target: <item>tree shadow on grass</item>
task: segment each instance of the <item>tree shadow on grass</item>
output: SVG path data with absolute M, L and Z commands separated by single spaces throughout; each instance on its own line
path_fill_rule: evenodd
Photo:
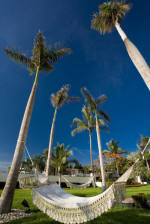
M 150 210 L 135 209 L 133 208 L 116 207 L 107 212 L 103 214 L 99 217 L 89 222 L 86 223 L 88 224 L 146 224 L 150 223 Z M 25 218 L 12 221 L 6 224 L 58 224 L 60 223 L 54 220 L 53 220 L 43 213 L 38 210 L 34 210 L 33 214 L 32 215 Z
M 88 224 L 146 224 L 150 223 L 150 210 L 139 209 L 129 208 L 119 207 L 115 207 L 117 208 L 112 209 L 106 213 L 103 214 L 98 218 L 89 222 L 86 223 Z

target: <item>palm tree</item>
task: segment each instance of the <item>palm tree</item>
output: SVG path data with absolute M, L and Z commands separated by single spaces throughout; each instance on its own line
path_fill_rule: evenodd
M 69 152 L 68 149 L 69 146 L 64 147 L 64 144 L 61 144 L 61 146 L 58 142 L 57 145 L 54 149 L 55 149 L 55 153 L 52 153 L 51 164 L 55 169 L 56 167 L 59 177 L 59 186 L 61 186 L 61 176 L 62 170 L 65 165 L 66 163 L 67 165 L 67 161 L 68 157 L 72 155 L 72 151 L 70 150 Z
M 51 160 L 52 148 L 54 136 L 55 125 L 56 117 L 58 109 L 64 105 L 66 103 L 67 103 L 79 100 L 81 98 L 75 97 L 70 97 L 68 96 L 68 92 L 70 89 L 70 85 L 66 85 L 60 89 L 56 94 L 51 94 L 51 102 L 53 106 L 54 108 L 55 106 L 55 109 L 52 123 L 50 135 L 49 146 L 48 153 L 48 157 L 46 167 L 46 174 L 47 178 L 49 174 L 50 160 Z
M 33 157 L 33 164 L 36 169 L 40 172 L 43 172 L 44 170 L 45 164 L 44 157 L 40 154 Z
M 27 158 L 22 162 L 21 169 L 22 169 L 26 172 L 31 172 L 33 167 L 32 165 L 33 165 L 30 159 L 31 158 Z
M 36 37 L 34 45 L 32 51 L 32 55 L 31 57 L 27 57 L 23 54 L 16 50 L 9 48 L 5 48 L 5 53 L 12 58 L 15 62 L 23 64 L 27 67 L 31 74 L 36 73 L 34 82 L 26 107 L 22 122 L 18 138 L 15 151 L 14 156 L 9 174 L 3 191 L 0 200 L 0 214 L 2 213 L 6 213 L 10 212 L 12 205 L 13 197 L 17 180 L 22 159 L 24 148 L 26 143 L 26 139 L 27 135 L 33 108 L 34 102 L 37 86 L 39 74 L 42 71 L 50 72 L 54 69 L 53 64 L 55 63 L 67 53 L 71 53 L 70 49 L 65 48 L 59 49 L 54 49 L 51 47 L 47 47 L 45 41 L 45 40 L 41 32 L 39 31 Z
M 72 136 L 73 136 L 77 133 L 79 133 L 85 130 L 88 130 L 89 132 L 90 148 L 90 153 L 91 165 L 91 169 L 93 173 L 93 163 L 92 146 L 92 132 L 94 128 L 95 130 L 96 124 L 95 117 L 94 117 L 90 107 L 89 107 L 85 105 L 84 105 L 82 109 L 83 120 L 82 118 L 82 120 L 78 118 L 74 118 L 72 124 L 72 126 L 76 125 L 77 127 L 73 130 L 72 131 Z M 99 126 L 105 125 L 105 122 L 104 121 L 99 119 L 98 122 L 99 122 Z
M 100 33 L 105 34 L 106 32 L 110 32 L 115 28 L 116 28 L 124 43 L 126 47 L 128 53 L 133 63 L 141 75 L 144 80 L 144 81 L 149 89 L 150 91 L 150 69 L 143 57 L 139 51 L 134 45 L 127 37 L 123 30 L 121 29 L 120 24 L 122 21 L 126 13 L 130 10 L 132 4 L 126 3 L 125 4 L 125 0 L 121 0 L 119 3 L 117 0 L 113 0 L 113 1 L 106 2 L 99 6 L 99 12 L 94 14 L 93 17 L 91 27 L 94 29 L 99 31 Z
M 102 178 L 102 184 L 103 192 L 106 188 L 105 177 L 104 169 L 103 158 L 102 152 L 101 141 L 100 134 L 99 123 L 101 123 L 101 124 L 105 122 L 106 123 L 110 120 L 108 115 L 104 111 L 99 109 L 99 105 L 104 102 L 106 101 L 107 97 L 104 95 L 99 96 L 97 99 L 94 99 L 94 98 L 89 92 L 86 88 L 82 88 L 81 91 L 84 97 L 86 102 L 88 102 L 89 106 L 94 113 L 95 114 L 96 126 L 97 139 L 98 143 L 99 152 L 100 166 Z M 104 121 L 103 120 L 104 118 Z
M 109 155 L 110 158 L 114 160 L 116 168 L 116 170 L 119 177 L 119 168 L 118 163 L 121 158 L 122 153 L 123 154 L 127 154 L 126 150 L 125 152 L 123 148 L 119 147 L 119 142 L 115 142 L 114 139 L 112 139 L 107 143 L 106 144 L 108 148 L 108 150 L 104 150 L 104 153 L 108 155 Z

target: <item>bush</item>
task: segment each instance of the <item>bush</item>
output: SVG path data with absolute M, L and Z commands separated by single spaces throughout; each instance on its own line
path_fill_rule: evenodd
M 149 207 L 149 205 L 147 203 L 147 199 L 145 195 L 141 193 L 142 194 L 133 195 L 132 197 L 134 201 L 136 209 L 137 208 L 143 208 L 148 209 Z
M 135 179 L 133 178 L 129 178 L 127 181 L 127 185 L 134 184 L 135 184 Z

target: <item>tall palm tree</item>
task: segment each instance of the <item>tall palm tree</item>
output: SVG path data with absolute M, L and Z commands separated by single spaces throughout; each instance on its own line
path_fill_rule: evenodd
M 125 0 L 121 0 L 119 3 L 117 0 L 111 0 L 113 1 L 106 2 L 99 6 L 99 12 L 94 14 L 93 17 L 91 27 L 96 30 L 100 31 L 103 34 L 107 32 L 111 32 L 114 28 L 116 28 L 122 39 L 126 47 L 128 53 L 133 63 L 141 75 L 149 90 L 150 90 L 150 69 L 143 57 L 139 51 L 135 46 L 127 37 L 123 30 L 121 29 L 120 24 L 122 21 L 126 13 L 130 10 L 132 4 L 126 3 L 125 4 Z
M 106 101 L 107 97 L 104 95 L 99 96 L 97 99 L 94 99 L 94 98 L 89 92 L 86 88 L 82 88 L 81 91 L 84 97 L 86 102 L 88 102 L 89 106 L 94 113 L 95 114 L 96 126 L 97 139 L 98 143 L 99 152 L 100 166 L 102 178 L 102 184 L 103 192 L 106 188 L 105 177 L 104 167 L 102 151 L 101 142 L 100 134 L 99 123 L 106 122 L 108 122 L 110 120 L 108 115 L 103 110 L 99 109 L 99 105 L 104 102 Z M 104 118 L 104 122 L 103 120 Z
M 5 53 L 12 58 L 15 62 L 23 64 L 27 67 L 31 74 L 35 73 L 35 78 L 31 92 L 27 103 L 22 122 L 18 138 L 14 155 L 10 171 L 8 175 L 6 183 L 0 199 L 0 214 L 2 213 L 6 213 L 10 212 L 12 205 L 13 197 L 18 176 L 21 163 L 27 135 L 33 108 L 34 101 L 36 92 L 39 74 L 42 71 L 50 72 L 54 69 L 53 64 L 55 63 L 62 57 L 67 53 L 71 53 L 70 49 L 65 48 L 59 49 L 54 49 L 51 47 L 47 47 L 42 33 L 39 31 L 36 37 L 32 51 L 32 55 L 31 57 L 27 57 L 23 54 L 16 50 L 8 48 L 5 49 Z
M 107 143 L 106 144 L 108 148 L 108 150 L 104 150 L 104 153 L 108 155 L 109 155 L 110 158 L 114 160 L 116 168 L 117 173 L 119 177 L 119 168 L 118 163 L 121 158 L 122 153 L 123 154 L 127 154 L 127 153 L 123 148 L 119 147 L 119 142 L 115 142 L 114 139 L 112 139 Z
M 57 145 L 54 149 L 55 149 L 55 153 L 52 153 L 51 164 L 55 169 L 56 167 L 59 177 L 59 186 L 61 186 L 61 176 L 62 170 L 65 165 L 66 163 L 67 165 L 67 161 L 68 157 L 72 155 L 72 151 L 70 149 L 68 152 L 68 148 L 69 146 L 64 147 L 64 144 L 61 144 L 61 146 L 58 142 Z
M 79 97 L 69 97 L 68 92 L 70 89 L 70 85 L 66 85 L 60 89 L 56 94 L 51 94 L 51 102 L 53 106 L 54 108 L 55 106 L 55 108 L 52 124 L 50 134 L 49 146 L 48 153 L 48 157 L 46 167 L 46 174 L 47 178 L 49 174 L 50 163 L 52 151 L 52 148 L 54 136 L 55 125 L 56 117 L 58 109 L 64 105 L 66 103 L 72 102 L 76 101 L 80 99 Z
M 91 167 L 92 173 L 93 171 L 93 163 L 92 146 L 92 132 L 94 128 L 95 130 L 96 124 L 95 117 L 94 117 L 90 107 L 89 107 L 85 105 L 84 105 L 82 109 L 82 114 L 83 118 L 82 120 L 78 118 L 74 118 L 72 124 L 72 126 L 76 125 L 77 127 L 71 132 L 72 136 L 75 136 L 76 133 L 79 133 L 85 130 L 88 130 L 89 132 L 90 148 L 90 153 Z M 101 126 L 103 128 L 102 126 L 106 124 L 104 121 L 105 120 L 99 119 L 98 122 L 99 122 L 99 126 Z

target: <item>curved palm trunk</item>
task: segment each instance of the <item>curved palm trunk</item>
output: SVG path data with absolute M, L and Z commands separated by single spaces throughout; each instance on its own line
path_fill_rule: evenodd
M 98 121 L 98 118 L 96 114 L 96 129 L 97 137 L 99 152 L 100 166 L 101 171 L 102 181 L 102 190 L 105 191 L 106 187 L 105 178 L 104 165 L 103 160 L 102 149 L 101 145 L 100 132 Z
M 49 146 L 48 155 L 46 167 L 46 175 L 48 178 L 49 173 L 50 161 L 52 152 L 52 148 L 54 136 L 55 125 L 57 110 L 57 106 L 54 113 L 54 115 L 53 120 L 51 128 L 50 137 Z
M 118 22 L 117 23 L 116 21 L 115 26 L 123 41 L 126 47 L 128 53 L 133 63 L 139 72 L 148 88 L 150 91 L 150 69 L 145 60 L 139 51 L 133 43 L 129 40 L 124 32 L 121 28 Z
M 10 212 L 12 205 L 14 193 L 18 177 L 22 159 L 23 154 L 25 146 L 26 140 L 27 135 L 31 117 L 33 108 L 35 95 L 36 91 L 38 78 L 39 72 L 39 68 L 37 68 L 36 76 L 27 104 L 23 118 L 20 130 L 17 142 L 13 159 L 9 173 L 7 178 L 6 183 L 1 196 L 0 201 L 0 214 Z

